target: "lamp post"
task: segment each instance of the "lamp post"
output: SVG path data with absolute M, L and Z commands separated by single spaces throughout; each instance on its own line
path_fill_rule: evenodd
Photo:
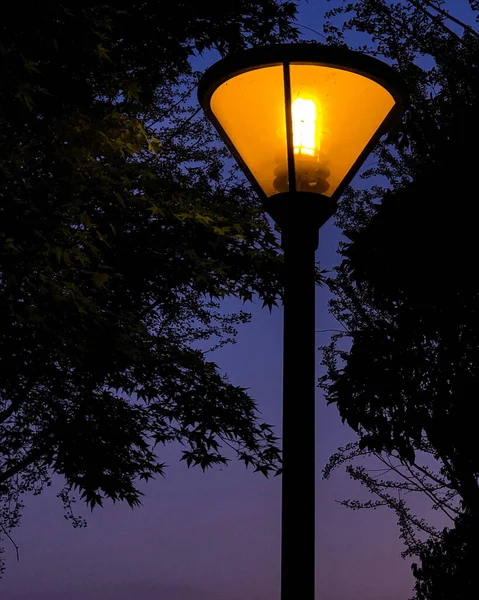
M 204 110 L 259 195 L 267 211 L 281 229 L 284 254 L 284 317 L 283 380 L 281 600 L 313 600 L 315 592 L 315 340 L 315 251 L 318 246 L 319 229 L 335 212 L 337 199 L 360 167 L 381 135 L 388 131 L 402 114 L 403 85 L 394 70 L 376 59 L 347 49 L 307 43 L 268 46 L 247 50 L 239 55 L 224 58 L 206 71 L 199 85 L 198 98 Z

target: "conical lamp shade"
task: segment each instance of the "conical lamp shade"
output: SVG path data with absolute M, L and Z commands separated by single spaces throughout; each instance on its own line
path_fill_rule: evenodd
M 266 199 L 283 192 L 313 192 L 333 199 L 342 191 L 364 160 L 375 142 L 401 112 L 401 84 L 393 70 L 380 61 L 352 51 L 313 44 L 295 44 L 267 47 L 244 52 L 241 58 L 222 59 L 204 75 L 199 92 L 200 101 L 213 123 L 260 194 Z

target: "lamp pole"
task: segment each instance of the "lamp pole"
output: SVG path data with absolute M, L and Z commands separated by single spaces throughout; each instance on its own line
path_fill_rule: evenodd
M 281 600 L 314 600 L 315 585 L 315 257 L 320 227 L 334 214 L 338 199 L 383 133 L 388 131 L 402 116 L 406 94 L 403 83 L 393 69 L 376 59 L 348 49 L 307 43 L 296 43 L 255 48 L 223 59 L 206 71 L 198 88 L 198 98 L 207 115 L 258 193 L 267 212 L 281 228 L 284 261 L 283 427 L 281 581 Z
M 282 232 L 282 245 L 284 252 L 284 323 L 283 356 L 282 475 L 282 527 L 281 550 L 281 600 L 313 600 L 315 593 L 315 251 L 318 246 L 318 230 L 314 222 L 308 227 L 293 206 L 300 204 L 295 196 L 301 192 L 289 194 L 285 204 L 289 205 L 288 218 Z

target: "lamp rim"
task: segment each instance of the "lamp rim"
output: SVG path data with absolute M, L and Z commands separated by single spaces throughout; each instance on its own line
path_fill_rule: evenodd
M 200 104 L 204 109 L 209 108 L 209 102 L 215 90 L 225 82 L 239 75 L 252 70 L 288 64 L 298 64 L 323 66 L 352 72 L 370 79 L 376 82 L 386 89 L 393 97 L 398 105 L 404 105 L 408 94 L 404 82 L 395 69 L 377 58 L 344 47 L 324 45 L 319 43 L 300 42 L 285 44 L 275 44 L 247 49 L 238 54 L 229 55 L 218 61 L 206 70 L 201 79 L 198 88 L 198 99 Z

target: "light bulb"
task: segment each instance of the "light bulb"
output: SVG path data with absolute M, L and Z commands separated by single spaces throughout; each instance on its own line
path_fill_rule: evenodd
M 294 153 L 299 155 L 314 156 L 319 150 L 319 146 L 316 133 L 317 125 L 317 108 L 315 102 L 310 99 L 297 98 L 292 104 L 291 108 L 292 112 L 293 142 Z
M 296 191 L 323 193 L 330 189 L 330 183 L 327 181 L 330 175 L 330 171 L 326 163 L 326 157 L 320 155 L 320 146 L 321 116 L 320 108 L 314 100 L 297 97 L 292 103 L 291 108 L 293 142 L 295 185 Z M 289 191 L 288 166 L 284 159 L 280 158 L 274 172 L 275 178 L 273 183 L 274 189 L 280 192 Z

